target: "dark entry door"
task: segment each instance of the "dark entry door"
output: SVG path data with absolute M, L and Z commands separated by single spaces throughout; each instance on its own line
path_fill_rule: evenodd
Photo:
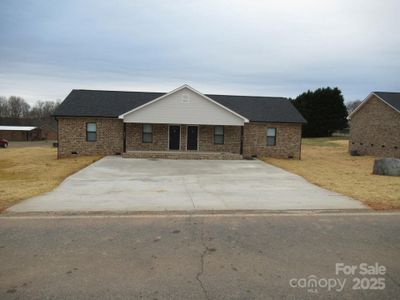
M 179 150 L 180 146 L 180 126 L 178 125 L 170 125 L 169 128 L 169 149 L 172 150 Z
M 188 126 L 187 133 L 187 150 L 197 150 L 198 146 L 198 127 L 196 126 Z

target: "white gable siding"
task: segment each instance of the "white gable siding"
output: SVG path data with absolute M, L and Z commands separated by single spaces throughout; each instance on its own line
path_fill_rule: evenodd
M 180 124 L 222 125 L 241 126 L 244 124 L 244 120 L 238 116 L 187 88 L 183 88 L 161 99 L 130 113 L 123 116 L 124 122 L 133 123 L 155 123 Z

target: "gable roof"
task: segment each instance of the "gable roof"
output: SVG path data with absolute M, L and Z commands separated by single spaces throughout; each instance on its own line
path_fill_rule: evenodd
M 371 92 L 363 101 L 348 117 L 349 119 L 371 99 L 375 96 L 378 99 L 396 111 L 400 113 L 400 93 L 398 92 Z
M 216 101 L 203 94 L 186 84 L 184 84 L 176 89 L 159 97 L 140 106 L 136 107 L 131 110 L 120 115 L 119 118 L 123 118 L 124 116 L 129 114 L 135 111 L 142 109 L 142 108 L 152 104 L 165 98 L 168 96 L 178 92 L 184 89 L 187 89 L 198 95 L 204 99 L 220 107 L 224 110 L 227 111 L 232 114 L 241 119 L 245 122 L 249 122 L 249 120 L 244 117 L 236 112 L 228 108 Z
M 72 90 L 55 112 L 53 116 L 60 117 L 117 117 L 160 97 L 168 93 L 148 92 L 130 92 L 112 91 L 90 90 Z M 206 94 L 205 96 L 217 102 L 221 105 L 243 117 L 254 122 L 277 122 L 300 123 L 305 123 L 307 122 L 287 98 L 279 97 L 239 96 Z
M 373 94 L 374 94 L 382 100 L 394 108 L 399 112 L 400 112 L 400 93 L 398 92 L 373 92 Z

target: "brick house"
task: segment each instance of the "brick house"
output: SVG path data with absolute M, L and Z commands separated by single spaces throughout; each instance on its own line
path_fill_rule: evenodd
M 268 156 L 300 159 L 301 149 L 301 127 L 306 121 L 287 98 L 215 95 L 203 95 L 186 84 L 168 93 L 130 92 L 83 90 L 73 90 L 54 113 L 58 123 L 58 154 L 59 158 L 74 155 L 99 155 L 122 154 L 123 157 L 200 159 L 204 158 L 221 159 L 236 159 L 253 156 Z
M 349 152 L 355 151 L 361 155 L 369 155 L 385 157 L 400 157 L 400 93 L 384 92 L 373 92 L 349 115 L 350 127 Z

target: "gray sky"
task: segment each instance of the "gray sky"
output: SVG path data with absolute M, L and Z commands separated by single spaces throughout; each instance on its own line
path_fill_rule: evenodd
M 346 100 L 363 99 L 371 90 L 400 91 L 400 0 L 332 0 L 220 1 L 216 0 L 186 1 L 127 1 L 104 0 L 86 1 L 41 1 L 0 0 L 0 95 L 22 95 L 27 101 L 64 99 L 71 89 L 139 90 L 144 91 L 169 91 L 185 83 L 204 93 L 218 93 L 294 97 L 306 90 L 326 86 L 337 86 L 342 90 Z

